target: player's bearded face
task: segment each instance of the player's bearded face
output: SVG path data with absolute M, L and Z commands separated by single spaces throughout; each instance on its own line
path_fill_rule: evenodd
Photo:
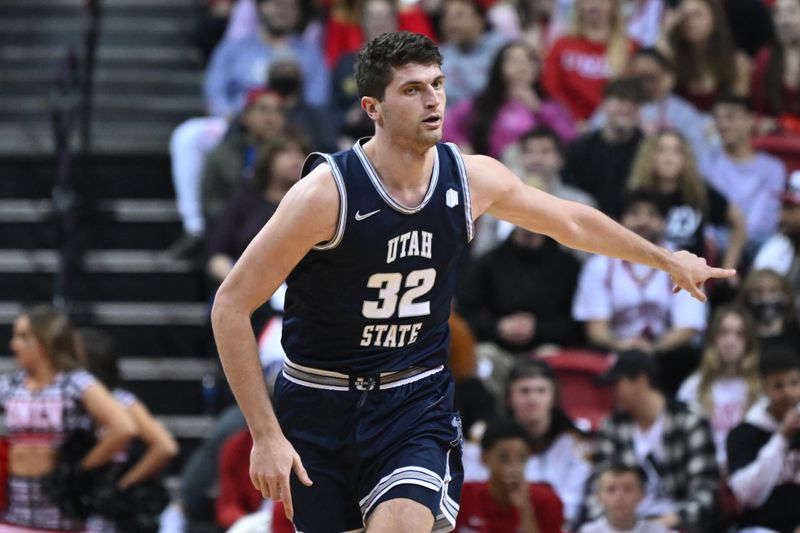
M 381 119 L 379 123 L 392 137 L 427 147 L 441 141 L 446 98 L 444 88 L 444 77 L 438 65 L 421 65 L 412 63 L 395 69 L 393 79 L 387 87 L 381 106 Z

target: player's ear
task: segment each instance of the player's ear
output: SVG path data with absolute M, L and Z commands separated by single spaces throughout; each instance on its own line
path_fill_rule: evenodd
M 361 106 L 362 108 L 372 120 L 377 120 L 380 112 L 380 104 L 379 100 L 373 97 L 367 96 L 361 97 Z

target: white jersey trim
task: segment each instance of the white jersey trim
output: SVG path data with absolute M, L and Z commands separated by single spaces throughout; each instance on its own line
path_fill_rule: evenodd
M 402 214 L 411 215 L 420 211 L 428 204 L 436 189 L 439 176 L 439 160 L 438 151 L 434 146 L 434 161 L 428 189 L 424 198 L 416 207 L 411 208 L 403 206 L 394 200 L 385 188 L 371 162 L 364 151 L 361 145 L 361 138 L 353 146 L 354 151 L 361 162 L 364 169 L 377 192 L 390 207 Z
M 465 205 L 464 209 L 466 220 L 468 242 L 471 242 L 474 237 L 474 222 L 472 214 L 471 198 L 469 181 L 463 157 L 457 146 L 453 143 L 446 143 L 453 153 L 457 163 L 459 174 L 461 179 Z
M 343 237 L 346 224 L 347 210 L 347 197 L 345 185 L 340 169 L 331 155 L 319 152 L 313 152 L 307 156 L 302 168 L 305 168 L 307 163 L 314 157 L 319 156 L 323 157 L 331 169 L 331 173 L 336 184 L 340 199 L 340 204 L 339 217 L 337 223 L 336 231 L 333 237 L 330 241 L 313 246 L 312 249 L 320 251 L 335 249 L 340 243 Z

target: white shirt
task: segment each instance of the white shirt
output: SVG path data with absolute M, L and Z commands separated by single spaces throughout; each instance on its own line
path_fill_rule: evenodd
M 694 299 L 685 290 L 677 294 L 672 293 L 672 281 L 667 273 L 653 268 L 603 256 L 594 256 L 586 262 L 581 272 L 572 310 L 573 318 L 578 321 L 609 320 L 614 337 L 623 339 L 644 335 L 656 339 L 672 328 L 690 328 L 701 332 L 706 328 L 706 305 Z
M 661 463 L 665 457 L 663 442 L 665 416 L 663 413 L 648 429 L 642 429 L 638 424 L 634 427 L 632 439 L 637 462 L 645 471 L 647 475 L 646 496 L 637 509 L 637 515 L 642 516 L 660 516 L 674 512 L 675 506 L 675 500 L 669 496 L 669 492 L 664 486 L 662 478 L 652 460 Z
M 726 439 L 729 432 L 744 419 L 746 412 L 748 391 L 747 382 L 741 377 L 716 379 L 711 385 L 710 396 L 713 407 L 713 413 L 704 413 L 709 417 L 714 439 L 718 464 L 723 465 L 727 464 L 726 445 Z M 700 378 L 699 373 L 694 373 L 682 384 L 677 394 L 678 400 L 695 405 L 699 410 L 704 411 L 704 407 L 700 402 L 699 392 Z
M 669 530 L 664 526 L 658 523 L 640 520 L 632 529 L 621 530 L 613 527 L 605 517 L 589 523 L 580 528 L 579 533 L 669 533 Z
M 565 519 L 569 522 L 576 520 L 583 501 L 585 484 L 591 473 L 591 465 L 585 458 L 580 441 L 571 433 L 562 433 L 543 453 L 532 455 L 526 464 L 525 477 L 528 482 L 545 482 L 551 485 L 563 503 Z M 464 482 L 481 482 L 489 479 L 489 471 L 481 460 L 481 449 L 479 444 L 468 442 L 464 444 L 462 459 L 464 471 Z

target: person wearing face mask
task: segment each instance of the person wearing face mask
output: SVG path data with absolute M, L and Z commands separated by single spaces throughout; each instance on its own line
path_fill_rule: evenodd
M 783 346 L 800 346 L 800 327 L 797 320 L 794 292 L 787 279 L 771 269 L 757 269 L 750 272 L 745 279 L 739 297 L 739 304 L 748 309 L 755 319 L 756 323 L 756 329 L 760 345 L 764 351 Z
M 308 136 L 311 150 L 336 151 L 336 133 L 327 109 L 311 104 L 303 97 L 305 82 L 304 74 L 301 66 L 296 57 L 288 54 L 275 59 L 268 72 L 268 86 L 276 91 L 282 98 L 285 111 L 288 129 Z

